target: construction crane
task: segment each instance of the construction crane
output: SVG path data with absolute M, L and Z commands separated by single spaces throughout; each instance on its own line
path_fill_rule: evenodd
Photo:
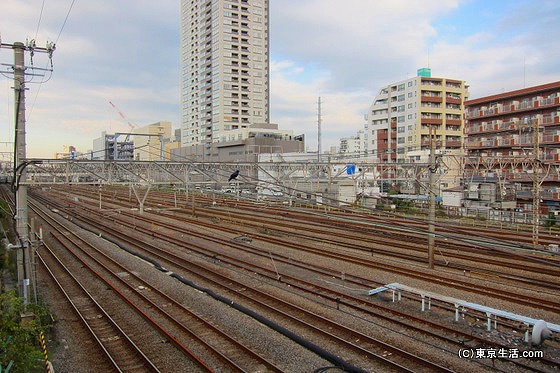
M 136 126 L 128 121 L 128 120 L 120 110 L 110 101 L 109 102 L 110 104 L 127 123 L 131 130 L 133 130 Z
M 127 133 L 124 142 L 121 143 L 121 149 L 120 151 L 124 153 L 128 147 L 127 143 L 128 144 L 130 139 L 131 133 L 130 131 L 134 130 L 137 127 L 129 121 L 128 120 L 124 115 L 116 106 L 112 101 L 109 101 L 110 105 L 116 110 L 121 117 L 122 119 L 126 121 L 130 129 L 129 133 Z M 115 159 L 117 159 L 119 152 L 119 150 L 117 144 L 117 140 L 116 140 L 118 135 L 115 132 L 115 150 L 114 148 L 115 155 Z M 133 150 L 135 148 L 132 148 L 132 152 Z
M 109 101 L 110 104 L 127 123 L 131 131 L 137 127 L 129 121 L 128 120 L 124 115 L 116 106 L 112 101 Z M 131 134 L 130 133 L 126 135 L 125 142 L 128 142 Z

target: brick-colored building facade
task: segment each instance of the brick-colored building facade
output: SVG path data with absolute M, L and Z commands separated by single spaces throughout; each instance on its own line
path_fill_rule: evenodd
M 536 174 L 540 177 L 539 182 L 541 189 L 541 208 L 542 212 L 560 210 L 560 180 L 557 170 L 560 163 L 560 82 L 546 84 L 465 101 L 466 120 L 465 125 L 465 149 L 471 160 L 478 160 L 480 167 L 475 167 L 473 162 L 466 171 L 466 179 L 475 177 L 510 185 L 515 188 L 518 207 L 531 209 Z

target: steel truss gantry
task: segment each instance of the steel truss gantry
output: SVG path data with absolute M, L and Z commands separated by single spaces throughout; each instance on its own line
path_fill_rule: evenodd
M 93 184 L 154 186 L 161 185 L 180 187 L 205 186 L 219 186 L 227 183 L 228 176 L 235 170 L 241 170 L 239 179 L 248 184 L 268 183 L 282 187 L 297 178 L 300 182 L 321 180 L 332 181 L 341 177 L 354 179 L 365 178 L 375 181 L 408 182 L 412 180 L 422 181 L 428 179 L 428 165 L 424 163 L 389 163 L 353 162 L 352 174 L 348 174 L 348 162 L 185 162 L 113 160 L 109 161 L 75 160 L 28 159 L 15 175 L 17 185 Z M 26 176 L 24 180 L 18 179 L 25 168 Z

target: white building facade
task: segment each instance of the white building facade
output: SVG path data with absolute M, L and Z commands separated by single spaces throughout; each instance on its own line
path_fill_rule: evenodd
M 221 141 L 227 131 L 247 128 L 256 123 L 269 123 L 269 0 L 181 0 L 181 43 L 182 101 L 181 146 L 207 145 Z
M 361 156 L 365 156 L 365 144 L 364 131 L 359 129 L 356 136 L 352 137 L 341 138 L 340 140 L 339 153 L 342 155 Z
M 462 154 L 464 138 L 463 134 L 464 122 L 464 102 L 468 97 L 468 87 L 464 81 L 442 78 L 433 78 L 429 69 L 418 69 L 418 76 L 383 87 L 376 96 L 368 112 L 365 133 L 365 149 L 368 154 L 376 154 L 378 161 L 410 162 L 419 161 L 423 155 L 427 158 L 432 140 L 435 149 L 445 149 L 446 153 Z M 432 130 L 433 138 L 429 137 Z

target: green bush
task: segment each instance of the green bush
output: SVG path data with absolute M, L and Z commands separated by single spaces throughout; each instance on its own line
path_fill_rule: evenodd
M 10 214 L 10 209 L 8 204 L 5 200 L 1 200 L 0 198 L 0 219 L 3 219 L 7 217 L 11 217 Z
M 40 332 L 44 330 L 40 327 L 47 318 L 48 313 L 45 307 L 40 305 L 29 304 L 25 310 L 26 313 L 31 313 L 36 316 L 23 322 L 22 321 L 21 312 L 24 308 L 22 299 L 18 297 L 15 290 L 3 292 L 0 296 L 0 306 L 2 313 L 0 320 L 0 364 L 3 370 L 13 361 L 12 373 L 44 372 L 44 363 L 42 350 L 39 341 Z

